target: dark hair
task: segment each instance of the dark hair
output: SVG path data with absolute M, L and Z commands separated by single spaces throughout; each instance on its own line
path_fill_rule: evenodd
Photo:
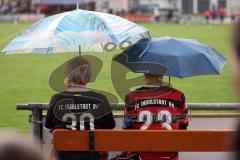
M 148 74 L 147 73 L 143 75 L 146 77 L 150 77 L 161 78 L 164 76 L 162 75 L 160 75 Z
M 66 68 L 66 75 L 73 83 L 80 84 L 85 84 L 89 82 L 90 82 L 91 72 L 90 73 L 91 68 L 90 63 L 85 59 L 80 57 L 76 57 L 69 61 Z
M 237 54 L 237 55 L 240 60 L 240 22 L 238 21 L 234 27 L 234 31 L 232 36 L 233 46 L 234 49 L 236 54 Z
M 3 146 L 1 146 L 0 151 L 0 159 L 3 160 L 43 160 L 43 157 L 37 152 L 33 150 L 29 147 L 26 147 L 25 145 L 14 143 L 7 143 Z
M 37 146 L 40 144 L 36 144 L 30 143 L 29 139 L 25 139 L 25 138 L 18 135 L 12 135 L 9 133 L 5 133 L 7 134 L 1 134 L 0 137 L 0 160 L 44 160 L 45 157 L 44 157 Z

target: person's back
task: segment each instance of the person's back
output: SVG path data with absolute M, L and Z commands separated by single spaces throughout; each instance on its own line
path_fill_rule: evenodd
M 130 93 L 126 96 L 125 103 L 126 103 L 124 115 L 124 129 L 139 129 L 160 130 L 187 129 L 188 121 L 187 110 L 185 102 L 185 98 L 183 93 L 177 90 L 167 86 L 159 85 L 152 83 L 138 89 Z M 143 152 L 138 154 L 142 160 L 147 160 L 154 159 L 158 160 L 165 159 L 169 159 L 173 160 L 178 158 L 178 153 L 171 153 L 173 152 L 165 153 L 159 153 Z M 147 77 L 151 77 L 151 75 L 147 75 Z M 152 76 L 157 79 L 157 76 Z
M 234 11 L 231 11 L 230 15 L 232 22 L 235 22 L 237 15 L 238 14 Z
M 222 23 L 223 23 L 225 16 L 225 10 L 222 6 L 220 9 L 219 7 L 219 15 Z
M 79 130 L 102 129 L 113 129 L 115 126 L 115 124 L 110 106 L 106 97 L 98 93 L 89 90 L 81 91 L 81 89 L 69 89 L 71 90 L 59 94 L 55 94 L 52 98 L 47 116 L 45 127 L 49 129 L 66 128 L 64 129 Z M 71 158 L 72 160 L 81 158 L 88 159 L 88 152 L 68 152 L 62 151 L 64 152 L 56 152 L 56 156 L 61 159 Z M 95 154 L 95 159 L 99 159 L 100 157 L 98 153 Z
M 204 16 L 207 20 L 208 19 L 212 16 L 211 15 L 210 11 L 206 10 L 205 12 L 204 10 Z
M 90 75 L 89 71 L 83 72 L 81 67 L 87 64 L 87 62 L 78 62 L 78 58 L 75 61 L 71 62 L 70 68 L 71 69 L 67 70 L 68 76 L 68 80 L 69 88 L 65 91 L 61 93 L 55 94 L 52 98 L 50 102 L 45 125 L 46 128 L 52 130 L 59 128 L 75 130 L 81 130 L 104 129 L 112 129 L 115 127 L 115 123 L 110 105 L 106 97 L 99 93 L 93 91 L 89 89 L 85 86 L 89 80 Z M 89 152 L 59 151 L 55 151 L 55 155 L 59 160 L 72 159 L 70 160 L 89 159 Z M 95 152 L 95 160 L 100 159 L 100 154 L 97 152 Z M 84 67 L 89 69 L 89 67 Z

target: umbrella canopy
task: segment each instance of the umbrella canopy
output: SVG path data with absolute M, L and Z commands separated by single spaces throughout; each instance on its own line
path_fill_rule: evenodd
M 226 59 L 218 52 L 212 48 L 206 45 L 202 44 L 195 40 L 178 38 L 164 37 L 166 38 L 157 38 L 149 40 L 147 39 L 142 40 L 130 48 L 126 50 L 121 54 L 114 58 L 114 60 L 124 65 L 130 69 L 134 72 L 141 73 L 145 73 L 157 75 L 167 75 L 180 78 L 200 75 L 219 74 L 226 62 Z
M 77 9 L 77 10 L 72 11 L 54 15 L 46 18 L 36 23 L 26 30 L 20 35 L 11 41 L 1 52 L 8 54 L 13 53 L 40 53 L 44 54 L 64 52 L 77 52 L 81 47 L 81 51 L 86 52 L 90 51 L 95 52 L 101 52 L 110 51 L 118 47 L 124 46 L 124 45 L 128 47 L 143 38 L 148 38 L 148 30 L 134 23 L 120 17 L 113 15 L 105 13 L 96 12 Z

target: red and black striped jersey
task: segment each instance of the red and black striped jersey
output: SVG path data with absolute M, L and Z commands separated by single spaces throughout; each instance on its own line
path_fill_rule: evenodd
M 124 129 L 140 129 L 163 130 L 186 129 L 188 124 L 187 106 L 185 100 L 184 94 L 180 91 L 167 86 L 153 87 L 149 86 L 145 86 L 138 89 L 134 91 L 129 93 L 125 98 L 124 124 Z M 142 160 L 152 159 L 151 158 L 160 160 L 164 157 L 169 157 L 169 159 L 176 158 L 178 154 L 176 152 L 172 153 L 150 153 L 144 152 L 146 153 L 138 153 L 141 157 Z
M 185 129 L 188 122 L 187 109 L 184 95 L 181 91 L 171 88 L 167 86 L 162 86 L 160 87 L 142 87 L 128 94 L 125 99 L 125 118 L 129 118 L 131 125 L 130 123 L 132 129 L 140 129 L 143 124 L 143 121 L 150 119 L 152 123 L 145 129 L 168 129 L 162 125 L 165 121 L 168 122 L 172 129 Z M 151 115 L 151 117 L 148 116 Z

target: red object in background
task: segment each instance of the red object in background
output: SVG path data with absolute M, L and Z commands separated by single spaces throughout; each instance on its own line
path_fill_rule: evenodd
M 234 11 L 232 11 L 230 15 L 232 17 L 236 17 L 237 15 L 238 14 Z
M 225 10 L 222 6 L 220 9 L 219 7 L 219 14 L 221 17 L 225 16 Z
M 230 13 L 231 21 L 233 22 L 237 21 L 236 20 L 237 15 L 238 17 L 237 12 L 233 11 Z
M 209 12 L 208 10 L 204 12 L 204 17 L 207 18 L 211 17 L 211 15 L 210 10 Z
M 150 15 L 142 15 L 128 14 L 120 14 L 119 16 L 128 20 L 135 22 L 154 22 L 154 17 Z
M 51 8 L 47 5 L 33 5 L 32 8 L 32 10 L 39 10 L 44 12 L 48 12 L 50 9 Z

